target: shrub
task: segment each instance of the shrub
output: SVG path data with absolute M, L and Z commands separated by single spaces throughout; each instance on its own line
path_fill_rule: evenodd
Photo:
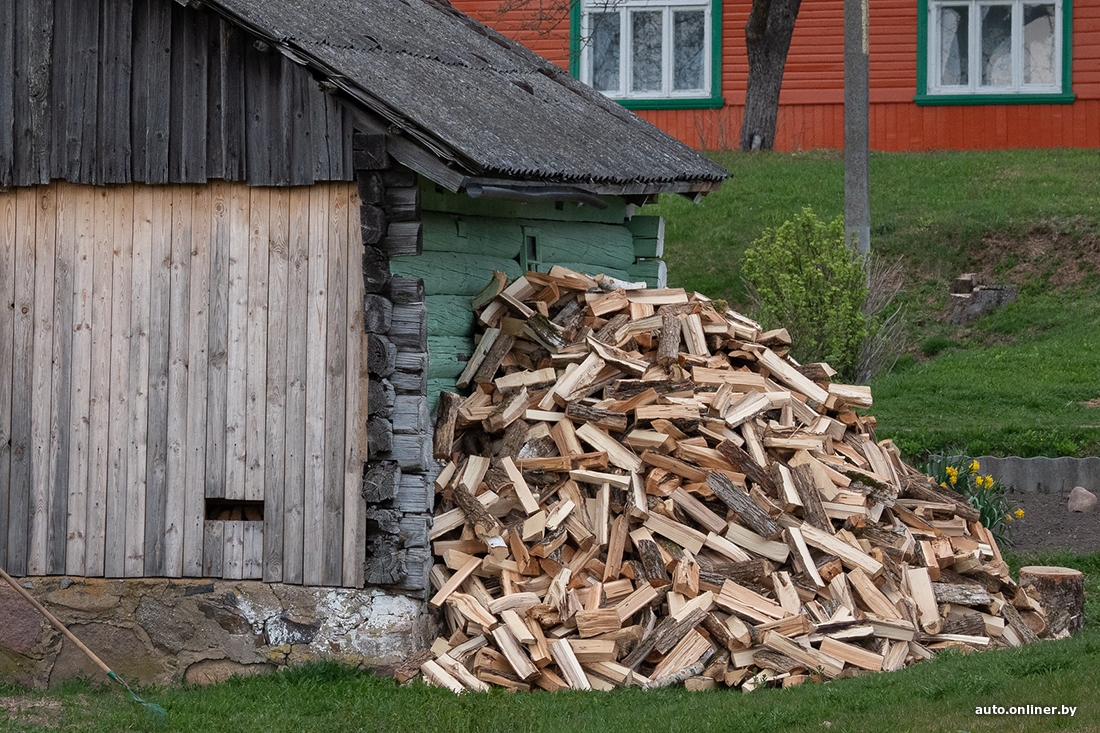
M 821 222 L 811 208 L 804 208 L 800 214 L 778 227 L 766 229 L 745 254 L 742 270 L 756 307 L 756 316 L 766 328 L 786 328 L 791 335 L 793 355 L 803 362 L 825 361 L 845 377 L 851 379 L 858 365 L 861 347 L 868 332 L 868 319 L 860 309 L 868 293 L 865 273 L 859 256 L 846 245 L 842 218 L 838 217 L 829 223 Z

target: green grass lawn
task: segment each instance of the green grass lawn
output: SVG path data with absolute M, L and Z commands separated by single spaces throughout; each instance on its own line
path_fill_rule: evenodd
M 906 306 L 908 352 L 891 374 L 879 375 L 872 383 L 880 437 L 893 437 L 910 456 L 947 452 L 1035 455 L 1087 455 L 1100 451 L 1100 408 L 1082 404 L 1100 397 L 1100 158 L 1094 150 L 873 154 L 871 160 L 872 248 L 887 260 L 903 264 L 900 302 Z M 764 228 L 782 223 L 806 205 L 827 218 L 843 210 L 843 159 L 837 152 L 715 155 L 733 174 L 720 191 L 697 204 L 668 196 L 654 210 L 667 218 L 666 254 L 671 282 L 748 308 L 738 265 L 741 255 Z M 988 282 L 1014 282 L 1021 287 L 1017 303 L 966 328 L 949 327 L 940 319 L 952 277 L 967 271 L 979 271 Z
M 1074 233 L 1100 233 L 1100 157 L 1092 150 L 917 153 L 876 153 L 871 156 L 872 247 L 887 256 L 908 258 L 918 275 L 948 277 L 980 263 L 975 255 L 985 234 L 998 231 L 1019 238 L 1039 224 Z M 683 198 L 666 196 L 654 211 L 667 217 L 666 256 L 671 283 L 742 303 L 744 294 L 736 264 L 742 252 L 766 227 L 779 225 L 805 206 L 811 206 L 825 219 L 843 213 L 843 158 L 836 152 L 816 151 L 804 153 L 715 153 L 713 157 L 732 173 L 722 188 L 695 206 Z
M 0 716 L 0 732 L 49 730 L 114 733 L 118 731 L 200 731 L 213 733 L 366 731 L 384 733 L 561 733 L 614 733 L 719 731 L 727 733 L 851 731 L 904 732 L 1098 730 L 1100 721 L 1100 605 L 1100 555 L 1059 555 L 1008 558 L 1015 569 L 1024 564 L 1056 564 L 1085 571 L 1088 597 L 1086 630 L 1072 639 L 1043 642 L 1018 649 L 946 655 L 895 673 L 875 674 L 782 690 L 760 690 L 748 695 L 729 690 L 693 694 L 680 689 L 602 693 L 493 693 L 456 695 L 417 684 L 402 688 L 387 679 L 333 665 L 312 666 L 271 675 L 234 680 L 219 686 L 144 690 L 141 694 L 169 710 L 168 724 L 157 727 L 116 688 L 74 683 L 48 693 L 31 693 L 31 700 L 59 703 L 61 709 L 45 715 L 50 728 Z M 975 715 L 977 706 L 1076 706 L 1075 716 Z M 0 685 L 0 698 L 24 692 Z

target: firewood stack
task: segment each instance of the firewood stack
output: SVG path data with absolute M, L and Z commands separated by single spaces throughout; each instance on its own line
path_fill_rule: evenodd
M 1013 582 L 992 536 L 966 501 L 904 463 L 891 441 L 875 441 L 875 420 L 854 411 L 871 406 L 870 388 L 833 383 L 828 364 L 799 365 L 785 355 L 790 342 L 784 330 L 762 333 L 757 323 L 702 296 L 678 289 L 626 290 L 614 282 L 555 267 L 549 274 L 530 272 L 508 285 L 500 272 L 474 302 L 485 334 L 458 382 L 471 396 L 441 395 L 435 437 L 436 457 L 448 462 L 437 480 L 432 606 L 442 609 L 447 633 L 398 674 L 454 689 L 608 689 L 622 685 L 754 688 L 845 676 L 851 670 L 892 671 L 945 649 L 1015 646 L 1035 639 L 1044 622 L 1040 607 Z

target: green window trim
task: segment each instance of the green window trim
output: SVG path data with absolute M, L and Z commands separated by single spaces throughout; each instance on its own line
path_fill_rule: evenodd
M 626 109 L 637 110 L 719 109 L 726 105 L 721 92 L 722 26 L 722 0 L 710 0 L 712 5 L 711 16 L 711 93 L 710 97 L 651 99 L 613 99 Z M 580 60 L 581 52 L 582 0 L 571 0 L 570 9 L 570 45 L 569 54 L 570 74 L 577 79 L 581 78 Z
M 997 94 L 980 93 L 966 94 L 928 94 L 928 0 L 917 0 L 917 91 L 913 102 L 919 106 L 963 106 L 986 105 L 1053 104 L 1072 104 L 1077 96 L 1072 91 L 1072 0 L 1062 0 L 1062 91 L 1050 93 L 1019 93 Z

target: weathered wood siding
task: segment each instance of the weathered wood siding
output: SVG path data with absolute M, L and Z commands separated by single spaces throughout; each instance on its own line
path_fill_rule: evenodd
M 208 11 L 185 7 L 171 0 L 0 0 L 0 185 L 36 185 L 56 179 L 89 184 L 152 183 L 201 183 L 211 179 L 246 181 L 254 185 L 307 185 L 317 181 L 352 180 L 351 121 L 346 110 L 321 91 L 307 70 L 261 44 Z
M 63 182 L 0 193 L 0 530 L 0 565 L 15 575 L 70 574 L 96 577 L 209 576 L 323 585 L 362 585 L 363 512 L 360 488 L 364 458 L 362 405 L 363 289 L 358 197 L 354 184 L 320 184 L 307 188 L 258 188 L 220 181 L 203 186 L 81 186 Z M 207 499 L 263 501 L 263 522 L 207 518 Z
M 870 5 L 870 146 L 876 150 L 992 149 L 1100 146 L 1100 0 L 1077 0 L 1073 6 L 1072 90 L 1077 100 L 1071 104 L 1045 104 L 918 107 L 913 101 L 917 88 L 917 12 L 914 0 L 877 0 Z M 843 0 L 821 0 L 802 3 L 788 56 L 778 114 L 775 147 L 780 150 L 843 148 Z M 722 2 L 723 32 L 721 91 L 726 103 L 720 110 L 638 110 L 639 115 L 689 145 L 709 149 L 737 149 L 748 71 L 744 33 L 751 2 Z M 529 3 L 505 13 L 497 0 L 455 0 L 455 6 L 532 49 L 564 68 L 569 68 L 569 22 L 558 3 Z

